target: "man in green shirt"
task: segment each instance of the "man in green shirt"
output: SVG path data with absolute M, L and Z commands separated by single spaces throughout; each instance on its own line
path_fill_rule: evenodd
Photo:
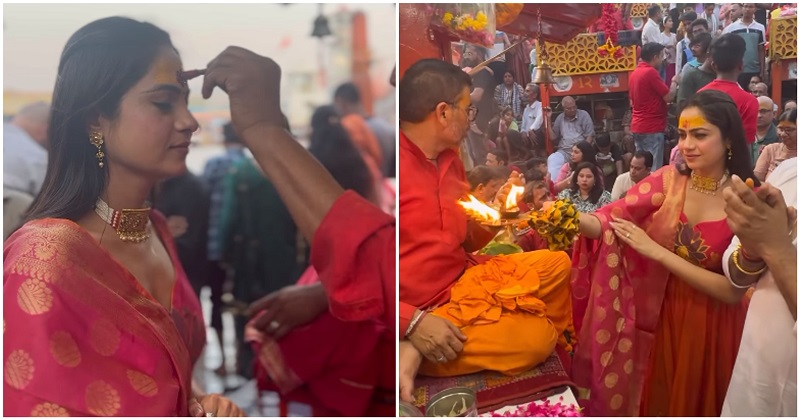
M 711 62 L 708 58 L 711 41 L 711 35 L 707 33 L 701 33 L 694 37 L 691 43 L 691 48 L 697 59 L 702 64 L 697 68 L 690 66 L 681 74 L 681 79 L 677 95 L 677 102 L 679 113 L 698 91 L 716 78 L 716 74 L 712 67 Z

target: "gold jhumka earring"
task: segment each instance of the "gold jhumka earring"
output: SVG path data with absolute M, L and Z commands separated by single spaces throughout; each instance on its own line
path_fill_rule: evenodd
M 96 158 L 97 157 L 99 162 L 98 164 L 100 168 L 104 167 L 103 157 L 104 159 L 104 152 L 100 149 L 104 142 L 102 133 L 98 131 L 92 131 L 89 138 L 91 144 L 97 148 Z

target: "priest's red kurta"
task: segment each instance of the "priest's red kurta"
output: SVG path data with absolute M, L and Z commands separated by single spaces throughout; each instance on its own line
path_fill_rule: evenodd
M 394 416 L 394 395 L 386 395 L 381 392 L 396 389 L 395 365 L 390 362 L 394 357 L 396 338 L 396 242 L 395 219 L 352 191 L 348 191 L 334 203 L 318 228 L 313 241 L 311 251 L 311 263 L 318 273 L 328 295 L 330 313 L 339 320 L 349 321 L 380 320 L 385 326 L 385 333 L 381 336 L 377 349 L 378 359 L 385 361 L 377 367 L 377 392 L 365 415 L 372 416 Z
M 466 269 L 489 258 L 472 256 L 466 252 L 477 250 L 491 240 L 492 234 L 472 222 L 468 223 L 466 215 L 456 202 L 469 190 L 463 165 L 454 150 L 448 150 L 439 154 L 436 166 L 428 161 L 422 151 L 401 132 L 399 156 L 400 174 L 400 191 L 399 214 L 401 219 L 399 247 L 400 269 L 400 338 L 402 339 L 415 310 L 419 307 L 439 306 L 450 300 L 450 290 Z
M 377 318 L 384 321 L 394 339 L 395 331 L 396 285 L 396 246 L 395 219 L 352 191 L 347 191 L 334 204 L 317 229 L 311 248 L 311 263 L 317 271 L 328 295 L 330 312 L 337 318 L 347 321 L 359 321 Z

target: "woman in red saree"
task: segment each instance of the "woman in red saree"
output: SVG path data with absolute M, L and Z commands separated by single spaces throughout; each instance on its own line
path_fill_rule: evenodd
M 633 187 L 625 198 L 602 208 L 593 214 L 580 214 L 582 238 L 576 243 L 573 258 L 576 274 L 573 280 L 573 308 L 579 338 L 573 363 L 573 378 L 579 387 L 579 398 L 590 416 L 719 416 L 737 354 L 747 307 L 743 289 L 734 289 L 722 274 L 721 257 L 733 236 L 725 220 L 724 203 L 721 192 L 733 174 L 745 179 L 754 177 L 749 161 L 742 123 L 734 103 L 726 94 L 716 91 L 706 91 L 697 95 L 681 114 L 679 146 L 687 164 L 686 168 L 664 167 Z
M 176 277 L 169 309 L 152 298 L 130 273 L 82 227 L 66 219 L 47 218 L 29 222 L 7 240 L 4 247 L 4 359 L 5 363 L 4 414 L 15 416 L 159 416 L 187 414 L 192 382 L 191 368 L 205 345 L 205 332 L 198 301 L 182 269 L 163 217 L 153 214 L 154 233 L 164 239 Z
M 273 293 L 252 305 L 256 316 L 247 326 L 246 339 L 253 343 L 258 362 L 255 368 L 259 389 L 279 392 L 285 400 L 311 404 L 314 416 L 345 416 L 352 417 L 369 416 L 396 417 L 395 376 L 395 356 L 396 334 L 393 327 L 376 318 L 359 321 L 344 320 L 335 316 L 329 305 L 326 292 L 314 267 L 309 267 L 296 284 Z M 343 188 L 350 189 L 369 199 L 377 206 L 369 165 L 365 163 L 345 128 L 341 125 L 333 107 L 325 106 L 318 109 L 312 118 L 311 152 Z M 355 238 L 374 221 L 362 221 L 351 228 Z M 331 257 L 312 252 L 312 262 Z M 346 248 L 349 239 L 341 236 L 339 243 Z M 345 270 L 343 264 L 336 269 Z
M 176 249 L 163 216 L 151 212 L 145 201 L 156 183 L 184 172 L 191 135 L 199 126 L 187 108 L 188 89 L 181 79 L 181 61 L 167 34 L 154 25 L 116 16 L 91 22 L 72 35 L 61 56 L 49 124 L 49 166 L 42 189 L 29 210 L 26 223 L 4 243 L 3 314 L 4 414 L 14 416 L 188 416 L 241 415 L 242 411 L 223 396 L 203 394 L 192 386 L 192 368 L 205 343 L 205 330 L 200 305 L 177 258 Z

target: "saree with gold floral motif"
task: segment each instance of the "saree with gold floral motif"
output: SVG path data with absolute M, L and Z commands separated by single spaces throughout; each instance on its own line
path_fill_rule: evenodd
M 722 272 L 721 257 L 733 236 L 724 219 L 690 224 L 683 213 L 688 177 L 678 173 L 674 167 L 666 166 L 631 188 L 625 197 L 600 209 L 594 214 L 600 219 L 602 232 L 599 240 L 580 239 L 576 242 L 573 258 L 575 270 L 572 285 L 578 342 L 573 362 L 573 379 L 579 387 L 579 397 L 589 416 L 719 416 L 738 350 L 747 308 L 747 299 L 735 305 L 725 304 L 693 288 L 657 262 L 645 258 L 618 241 L 609 223 L 614 216 L 632 221 L 658 243 L 693 264 L 718 273 Z
M 167 310 L 146 292 L 133 276 L 77 224 L 65 219 L 45 219 L 28 222 L 4 243 L 3 315 L 4 415 L 12 416 L 188 416 L 188 400 L 191 396 L 192 366 L 199 356 L 205 341 L 205 330 L 199 303 L 179 263 L 175 247 L 162 216 L 154 212 L 152 221 L 170 256 L 175 272 L 171 310 Z

